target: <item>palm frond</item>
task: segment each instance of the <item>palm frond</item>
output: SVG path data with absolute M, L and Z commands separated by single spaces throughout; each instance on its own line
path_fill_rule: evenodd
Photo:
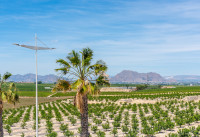
M 69 71 L 69 69 L 65 67 L 61 68 L 55 69 L 56 72 L 60 71 L 62 74 L 66 75 Z
M 81 79 L 77 79 L 76 81 L 72 83 L 72 89 L 77 89 L 82 82 Z
M 59 59 L 55 61 L 57 62 L 55 63 L 58 63 L 62 66 L 69 68 L 71 67 L 69 63 L 63 59 Z
M 95 75 L 102 75 L 106 70 L 107 72 L 107 68 L 108 68 L 105 62 L 101 60 L 97 61 L 94 65 L 92 65 L 89 67 L 88 67 L 87 71 L 94 70 L 95 71 Z
M 11 83 L 10 82 L 9 89 L 14 91 L 14 93 L 17 89 L 15 83 Z
M 5 81 L 12 76 L 12 74 L 8 72 L 6 72 L 3 76 L 2 80 Z
M 1 98 L 3 101 L 7 101 L 7 93 L 3 92 L 1 92 Z
M 100 75 L 96 80 L 96 84 L 99 86 L 110 86 L 110 83 L 108 77 L 104 75 Z
M 91 63 L 92 58 L 93 60 L 93 51 L 89 48 L 84 48 L 81 53 L 82 53 L 82 66 L 84 67 L 85 66 L 89 66 Z
M 68 54 L 67 58 L 70 62 L 72 65 L 77 67 L 78 65 L 79 67 L 81 62 L 79 53 L 75 52 L 77 51 L 72 50 L 72 52 Z
M 94 96 L 95 95 L 99 95 L 100 91 L 100 88 L 94 83 L 90 83 L 88 86 L 89 91 L 88 89 L 89 94 Z

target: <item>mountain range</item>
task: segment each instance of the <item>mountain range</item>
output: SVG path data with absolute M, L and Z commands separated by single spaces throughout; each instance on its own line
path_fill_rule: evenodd
M 172 80 L 173 79 L 177 81 L 178 82 L 200 82 L 200 76 L 198 75 L 175 75 L 177 76 L 164 77 L 168 80 Z
M 166 79 L 159 74 L 157 73 L 152 72 L 146 73 L 139 73 L 135 71 L 127 70 L 125 70 L 110 78 L 110 82 L 113 83 L 143 83 L 150 82 L 157 83 L 166 82 Z
M 123 70 L 123 71 L 114 76 L 110 78 L 110 82 L 113 83 L 148 83 L 146 82 L 153 83 L 166 83 L 183 82 L 200 82 L 200 76 L 196 75 L 185 75 L 167 76 L 162 76 L 159 74 L 154 72 L 144 73 L 139 73 L 135 71 L 127 70 Z
M 200 76 L 196 75 L 185 75 L 167 76 L 161 76 L 160 74 L 153 72 L 144 73 L 140 73 L 135 71 L 127 70 L 123 70 L 123 71 L 110 78 L 110 82 L 113 83 L 148 83 L 146 82 L 153 83 L 160 83 L 183 82 L 200 82 Z M 12 75 L 9 80 L 9 81 L 18 82 L 24 82 L 31 83 L 35 82 L 35 74 L 30 73 L 28 74 L 22 75 L 18 74 L 16 75 Z M 44 83 L 53 83 L 57 81 L 59 77 L 58 76 L 53 74 L 48 74 L 50 75 L 43 75 L 45 76 L 39 75 L 38 76 L 38 81 L 42 81 Z
M 35 74 L 30 73 L 28 74 L 22 75 L 18 74 L 16 75 L 12 75 L 9 79 L 9 81 L 17 82 L 21 82 L 34 83 L 36 79 Z M 43 75 L 45 76 L 39 75 L 38 76 L 38 81 L 42 81 L 44 83 L 52 83 L 56 82 L 59 77 L 53 74 L 48 74 L 50 75 Z

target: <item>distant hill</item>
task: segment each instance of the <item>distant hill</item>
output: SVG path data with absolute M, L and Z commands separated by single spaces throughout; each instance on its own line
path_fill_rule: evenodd
M 152 72 L 146 73 L 139 73 L 135 71 L 125 70 L 121 72 L 116 75 L 110 79 L 110 82 L 115 83 L 144 83 L 148 82 L 157 83 L 166 82 L 166 79 L 161 76 L 160 74 Z
M 165 77 L 168 79 L 173 79 L 177 81 L 178 82 L 200 82 L 200 76 L 198 75 L 175 75 L 177 76 Z
M 35 74 L 30 73 L 28 74 L 22 75 L 16 74 L 18 75 L 12 75 L 9 79 L 9 81 L 20 82 L 28 82 L 32 83 L 30 82 L 35 82 Z M 56 82 L 59 77 L 55 75 L 51 74 L 47 75 L 44 76 L 38 75 L 38 81 L 42 81 L 44 83 L 52 83 Z
M 200 82 L 200 75 L 183 75 L 169 76 L 163 77 L 159 74 L 154 72 L 144 73 L 139 73 L 135 71 L 127 70 L 125 70 L 110 78 L 110 82 L 113 83 L 147 83 L 145 82 L 154 83 L 161 83 L 165 82 L 169 83 L 174 82 Z M 35 82 L 35 74 L 30 73 L 28 74 L 22 75 L 18 74 L 16 75 L 12 75 L 9 81 L 20 82 L 28 82 L 32 83 Z M 58 76 L 53 74 L 48 74 L 50 75 L 43 75 L 45 76 L 39 75 L 38 76 L 38 81 L 42 81 L 44 83 L 52 83 L 57 82 Z

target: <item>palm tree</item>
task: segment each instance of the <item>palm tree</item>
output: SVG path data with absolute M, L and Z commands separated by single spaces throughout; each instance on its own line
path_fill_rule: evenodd
M 14 108 L 15 106 L 17 101 L 18 102 L 19 101 L 19 97 L 17 93 L 17 89 L 15 84 L 13 83 L 9 83 L 8 87 L 5 91 L 4 89 L 1 95 L 2 96 L 2 100 L 11 104 L 13 104 Z
M 100 86 L 105 85 L 109 85 L 109 81 L 107 76 L 105 73 L 107 69 L 106 63 L 101 60 L 97 61 L 95 64 L 91 65 L 91 64 L 93 57 L 93 51 L 89 48 L 84 48 L 82 51 L 78 52 L 71 50 L 73 51 L 67 55 L 66 60 L 62 59 L 58 59 L 56 62 L 60 64 L 61 66 L 62 67 L 54 70 L 59 71 L 64 75 L 68 75 L 74 79 L 76 79 L 75 80 L 74 84 L 73 82 L 71 87 L 77 90 L 76 96 L 74 98 L 74 105 L 79 109 L 81 118 L 81 137 L 89 137 L 88 124 L 88 100 L 87 96 L 88 94 L 95 95 L 99 93 L 100 91 Z
M 14 83 L 9 83 L 9 85 L 6 84 L 6 81 L 12 74 L 8 72 L 6 72 L 2 77 L 0 74 L 0 137 L 3 137 L 3 123 L 2 119 L 3 107 L 3 101 L 7 101 L 9 103 L 13 104 L 15 107 L 15 103 L 19 100 L 19 97 L 17 93 L 16 92 L 16 87 Z

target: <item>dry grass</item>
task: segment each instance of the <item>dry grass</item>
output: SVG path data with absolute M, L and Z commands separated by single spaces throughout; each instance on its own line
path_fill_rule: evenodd
M 5 101 L 3 106 L 5 107 L 3 109 L 18 108 L 24 106 L 35 105 L 35 97 L 20 97 L 19 103 L 16 104 L 15 107 L 13 105 L 6 102 Z M 58 100 L 62 99 L 73 98 L 71 97 L 67 96 L 69 97 L 39 97 L 38 100 L 39 103 L 49 102 Z

